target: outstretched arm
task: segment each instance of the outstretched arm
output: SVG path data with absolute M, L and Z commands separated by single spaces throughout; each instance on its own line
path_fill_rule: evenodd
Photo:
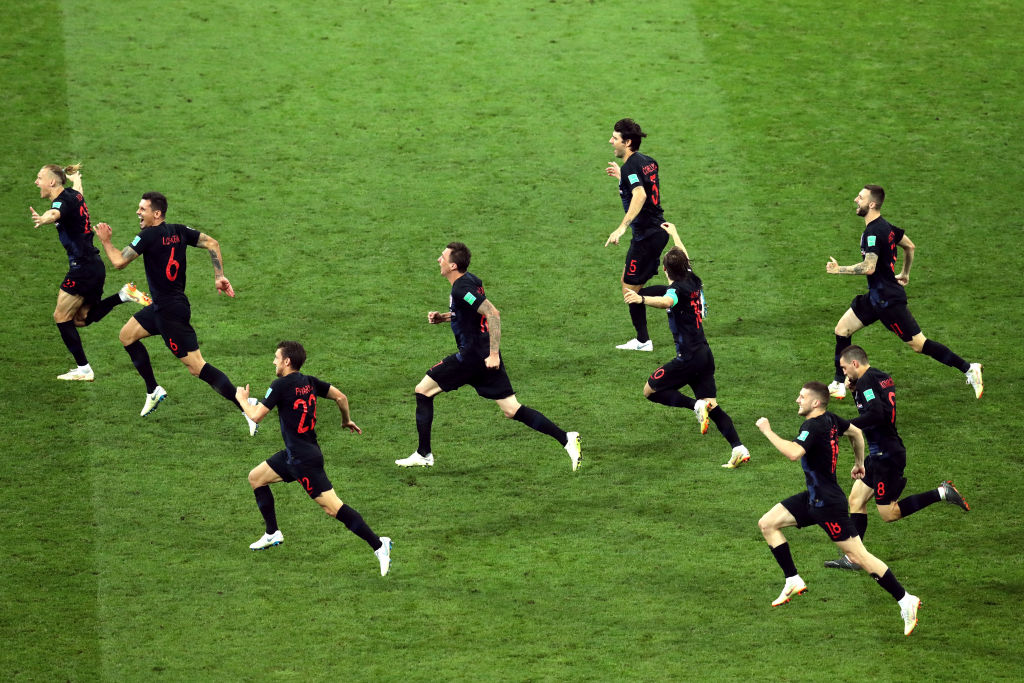
M 669 309 L 678 301 L 671 296 L 646 296 L 632 290 L 627 289 L 624 293 L 624 301 L 628 304 L 641 304 L 661 309 Z
M 478 308 L 477 312 L 486 317 L 490 340 L 490 349 L 488 357 L 485 360 L 485 366 L 490 369 L 497 369 L 500 364 L 500 357 L 499 353 L 501 332 L 500 317 L 499 311 L 493 305 L 490 300 L 485 299 Z
M 99 223 L 94 227 L 95 233 L 99 238 L 103 246 L 105 252 L 112 265 L 119 270 L 124 268 L 139 255 L 131 246 L 126 246 L 120 253 L 112 244 L 112 229 L 107 223 Z
M 761 417 L 756 421 L 756 426 L 783 455 L 792 461 L 796 461 L 803 457 L 806 452 L 804 448 L 795 442 L 786 440 L 778 436 L 772 429 L 770 423 L 767 418 Z
M 231 284 L 225 276 L 222 263 L 222 257 L 218 241 L 205 233 L 201 233 L 196 245 L 196 247 L 207 249 L 210 254 L 215 274 L 215 285 L 218 292 L 222 292 L 231 297 L 235 297 L 235 293 Z
M 689 259 L 689 254 L 679 236 L 676 226 L 669 222 L 663 222 L 660 227 L 670 235 L 673 241 L 674 246 L 680 248 Z
M 362 434 L 361 430 L 351 419 L 349 403 L 346 395 L 332 385 L 327 394 L 327 398 L 334 400 L 338 407 L 341 414 L 342 426 L 357 434 Z
M 428 324 L 434 324 L 447 323 L 451 321 L 452 316 L 451 312 L 446 312 L 430 311 L 428 314 Z
M 876 253 L 867 253 L 862 262 L 854 265 L 846 266 L 840 266 L 834 258 L 830 257 L 829 261 L 826 265 L 826 273 L 833 274 L 869 275 L 874 273 L 878 258 Z

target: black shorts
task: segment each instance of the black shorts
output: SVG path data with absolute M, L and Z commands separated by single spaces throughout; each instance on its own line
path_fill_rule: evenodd
M 623 280 L 626 284 L 637 285 L 642 285 L 659 272 L 660 258 L 669 238 L 668 233 L 658 227 L 657 232 L 647 232 L 641 240 L 632 239 L 625 258 Z
M 910 312 L 906 303 L 895 303 L 882 307 L 876 307 L 871 301 L 870 294 L 864 294 L 856 297 L 852 300 L 850 308 L 863 325 L 867 326 L 879 320 L 903 341 L 908 342 L 922 330 Z
M 280 450 L 265 461 L 269 467 L 285 482 L 298 481 L 311 498 L 315 499 L 325 492 L 334 489 L 325 472 L 323 457 L 311 462 L 294 463 L 288 464 L 287 450 Z
M 859 535 L 854 526 L 847 509 L 834 507 L 826 508 L 815 508 L 810 505 L 809 492 L 805 490 L 780 502 L 783 506 L 797 521 L 797 528 L 802 528 L 816 524 L 822 527 L 833 542 L 844 541 Z
M 150 335 L 161 335 L 166 345 L 177 358 L 184 358 L 189 353 L 199 349 L 196 333 L 190 324 L 190 308 L 188 304 L 172 306 L 168 309 L 159 309 L 155 303 L 136 312 L 133 317 Z
M 865 459 L 865 475 L 861 482 L 873 489 L 875 500 L 878 505 L 886 505 L 898 500 L 907 483 L 907 479 L 903 476 L 905 465 L 905 454 L 901 455 L 869 456 Z
M 714 375 L 715 367 L 713 355 L 709 347 L 705 346 L 701 351 L 687 358 L 678 356 L 654 372 L 649 378 L 647 384 L 656 392 L 665 389 L 677 389 L 686 385 L 691 387 L 696 399 L 716 398 L 717 394 Z
M 102 299 L 103 289 L 105 281 L 105 267 L 102 261 L 91 261 L 82 263 L 73 261 L 59 289 L 72 295 L 83 297 L 84 303 L 91 304 L 97 303 Z
M 426 374 L 430 377 L 446 392 L 455 390 L 467 384 L 473 387 L 481 397 L 499 400 L 515 394 L 501 359 L 498 369 L 488 369 L 485 365 L 484 359 L 466 356 L 457 353 L 447 357 L 429 369 Z

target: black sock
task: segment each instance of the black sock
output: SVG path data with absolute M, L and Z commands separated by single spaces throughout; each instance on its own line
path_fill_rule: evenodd
M 84 366 L 88 364 L 79 333 L 73 321 L 67 321 L 60 323 L 56 323 L 57 327 L 62 339 L 78 366 Z
M 431 434 L 434 409 L 433 404 L 435 398 L 416 393 L 416 411 L 415 416 L 418 435 L 418 444 L 417 451 L 420 455 L 425 456 L 431 453 Z
M 926 338 L 922 350 L 923 353 L 948 366 L 956 368 L 965 373 L 970 370 L 970 364 L 942 344 Z
M 379 538 L 369 527 L 359 513 L 347 504 L 343 504 L 336 514 L 336 518 L 340 521 L 345 524 L 348 529 L 368 543 L 374 551 L 378 549 L 383 545 Z
M 717 428 L 723 436 L 730 444 L 734 448 L 742 445 L 731 419 L 727 413 L 722 409 L 720 405 L 716 405 L 708 414 L 710 419 L 714 422 Z
M 868 517 L 866 513 L 851 513 L 850 516 L 854 526 L 860 537 L 863 540 L 868 523 Z
M 96 304 L 90 307 L 85 319 L 85 325 L 89 325 L 100 320 L 104 317 L 116 306 L 124 303 L 117 293 L 102 300 Z
M 898 501 L 901 517 L 906 517 L 932 504 L 939 502 L 941 499 L 938 489 L 933 489 L 926 492 L 912 495 Z
M 269 485 L 264 485 L 254 489 L 254 493 L 258 507 L 265 521 L 266 534 L 272 534 L 278 531 L 274 501 L 274 497 L 270 489 Z
M 792 558 L 788 542 L 785 542 L 778 546 L 770 548 L 772 553 L 787 579 L 797 575 L 798 573 Z
M 150 361 L 148 353 L 141 341 L 136 341 L 124 347 L 137 371 L 144 381 L 146 385 L 147 393 L 151 393 L 156 390 L 157 385 Z
M 834 358 L 835 368 L 835 373 L 834 377 L 835 381 L 842 383 L 845 381 L 845 375 L 840 365 L 840 358 L 841 352 L 851 345 L 852 337 L 846 336 L 842 336 L 835 334 L 835 354 Z
M 549 435 L 557 441 L 564 447 L 568 441 L 566 432 L 560 428 L 538 411 L 521 404 L 513 419 L 526 425 L 539 432 Z
M 646 342 L 650 340 L 647 325 L 646 306 L 643 304 L 629 304 L 628 307 L 632 323 L 636 331 L 636 339 L 640 342 Z
M 879 585 L 892 595 L 897 601 L 901 599 L 906 595 L 906 591 L 894 576 L 889 568 L 881 578 L 873 574 L 872 577 L 877 581 Z
M 235 399 L 235 395 L 236 387 L 224 373 L 207 362 L 200 371 L 199 378 L 210 385 L 211 387 L 241 411 L 242 409 Z
M 694 408 L 696 401 L 677 390 L 669 389 L 664 389 L 653 393 L 647 397 L 649 401 L 672 407 L 680 407 L 692 410 Z

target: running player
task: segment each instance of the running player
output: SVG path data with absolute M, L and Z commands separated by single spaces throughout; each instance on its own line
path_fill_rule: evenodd
M 983 395 L 982 364 L 969 363 L 942 344 L 926 338 L 909 310 L 904 288 L 908 283 L 915 246 L 903 230 L 888 223 L 880 212 L 885 196 L 883 188 L 877 185 L 866 185 L 855 198 L 856 213 L 866 221 L 860 244 L 863 262 L 849 266 L 841 266 L 831 256 L 825 270 L 831 274 L 867 275 L 869 293 L 855 297 L 835 328 L 835 380 L 828 386 L 831 396 L 842 400 L 846 395 L 846 387 L 839 360 L 841 351 L 850 345 L 852 336 L 857 331 L 879 320 L 917 353 L 924 353 L 942 363 L 961 370 L 979 398 Z M 903 250 L 904 259 L 901 271 L 896 274 L 897 247 Z
M 283 543 L 283 535 L 277 523 L 273 494 L 268 486 L 273 483 L 297 481 L 311 498 L 330 516 L 344 523 L 347 528 L 369 544 L 379 561 L 381 576 L 388 574 L 390 563 L 391 538 L 377 536 L 357 511 L 339 498 L 324 470 L 324 458 L 316 438 L 317 398 L 329 398 L 338 406 L 343 427 L 359 435 L 362 430 L 352 421 L 347 397 L 339 389 L 317 378 L 300 372 L 306 358 L 305 348 L 296 341 L 282 341 L 277 346 L 273 362 L 277 379 L 272 383 L 263 400 L 250 399 L 248 385 L 236 389 L 235 398 L 247 417 L 256 423 L 261 422 L 276 406 L 285 448 L 251 470 L 248 479 L 265 522 L 266 534 L 249 546 L 253 550 L 261 550 Z
M 788 543 L 781 529 L 795 527 L 800 528 L 817 524 L 827 532 L 831 540 L 851 559 L 866 570 L 900 604 L 905 635 L 911 635 L 916 625 L 920 599 L 905 590 L 885 563 L 867 551 L 855 529 L 849 515 L 845 496 L 836 479 L 840 435 L 847 435 L 853 447 L 856 466 L 864 465 L 864 443 L 862 430 L 844 419 L 828 411 L 829 393 L 825 384 L 818 382 L 809 382 L 803 386 L 797 398 L 798 414 L 805 419 L 795 440 L 788 441 L 778 436 L 772 429 L 768 419 L 763 417 L 757 420 L 757 427 L 782 454 L 792 461 L 799 460 L 804 471 L 807 490 L 779 502 L 759 520 L 759 527 L 786 579 L 783 590 L 771 606 L 780 606 L 808 589 L 795 567 Z
M 660 227 L 664 219 L 660 190 L 659 167 L 654 159 L 639 152 L 642 139 L 647 136 L 631 118 L 616 121 L 610 141 L 615 157 L 624 160 L 621 167 L 614 161 L 610 161 L 605 173 L 619 180 L 619 192 L 625 214 L 618 227 L 609 236 L 604 245 L 617 244 L 628 227 L 633 231 L 621 279 L 622 292 L 637 292 L 658 270 L 660 257 L 669 237 Z M 629 304 L 629 312 L 636 336 L 629 341 L 616 347 L 623 350 L 653 351 L 653 344 L 649 337 L 645 305 Z
M 132 283 L 125 284 L 115 295 L 103 298 L 102 293 L 105 280 L 105 267 L 97 249 L 93 245 L 93 233 L 88 208 L 84 199 L 80 164 L 64 167 L 50 163 L 39 170 L 35 181 L 41 197 L 51 202 L 51 207 L 42 214 L 29 207 L 35 228 L 49 224 L 55 224 L 58 238 L 68 255 L 69 269 L 60 287 L 53 316 L 62 340 L 78 365 L 57 378 L 61 380 L 80 381 L 94 381 L 94 372 L 87 359 L 77 327 L 84 327 L 103 318 L 113 307 L 130 300 L 145 306 L 152 301 Z M 65 186 L 69 180 L 73 185 L 69 188 Z
M 123 269 L 139 255 L 143 255 L 144 266 L 154 304 L 135 314 L 121 329 L 119 338 L 146 386 L 147 396 L 140 416 L 146 416 L 155 410 L 168 394 L 156 381 L 148 353 L 141 340 L 159 333 L 173 354 L 186 366 L 191 374 L 200 378 L 231 403 L 235 405 L 235 386 L 224 373 L 203 359 L 196 334 L 190 323 L 191 307 L 185 292 L 187 272 L 187 246 L 197 247 L 208 250 L 213 264 L 216 291 L 235 297 L 232 285 L 224 275 L 219 243 L 208 235 L 181 224 L 170 224 L 165 222 L 168 205 L 166 197 L 158 192 L 147 192 L 142 196 L 136 213 L 139 218 L 140 233 L 120 252 L 111 243 L 113 229 L 106 223 L 97 224 L 96 231 L 112 264 L 116 269 Z M 252 436 L 259 426 L 246 417 Z
M 450 323 L 458 346 L 458 352 L 447 357 L 429 369 L 415 388 L 416 404 L 416 421 L 419 440 L 417 450 L 409 456 L 395 461 L 398 466 L 434 466 L 431 444 L 434 396 L 442 392 L 453 391 L 468 384 L 482 397 L 494 400 L 505 416 L 523 423 L 535 430 L 551 436 L 563 446 L 571 459 L 572 470 L 576 471 L 581 462 L 580 439 L 578 432 L 565 432 L 541 413 L 518 402 L 505 369 L 500 353 L 501 328 L 499 312 L 485 294 L 482 281 L 468 270 L 471 254 L 467 246 L 459 242 L 450 242 L 437 259 L 441 275 L 451 283 L 450 312 L 429 311 L 427 320 L 431 324 Z
M 848 500 L 851 520 L 859 536 L 864 539 L 868 522 L 867 502 L 875 497 L 876 506 L 883 521 L 894 522 L 942 500 L 969 512 L 970 506 L 950 480 L 942 481 L 937 488 L 898 500 L 907 483 L 904 473 L 906 462 L 906 452 L 896 427 L 895 385 L 892 377 L 870 365 L 865 351 L 860 346 L 849 346 L 840 354 L 840 361 L 849 388 L 853 389 L 859 416 L 850 422 L 863 431 L 870 452 L 862 468 L 855 467 L 850 473 L 854 481 Z M 836 560 L 825 561 L 824 567 L 855 570 L 861 568 L 843 554 Z
M 729 416 L 717 403 L 714 359 L 704 332 L 703 322 L 705 310 L 702 281 L 692 270 L 687 252 L 673 223 L 664 222 L 660 227 L 673 240 L 674 246 L 664 255 L 663 264 L 669 287 L 648 287 L 636 292 L 630 289 L 625 290 L 624 299 L 627 304 L 667 309 L 669 326 L 676 344 L 677 356 L 650 376 L 642 391 L 648 400 L 672 407 L 688 408 L 694 410 L 702 434 L 707 432 L 710 420 L 715 423 L 716 427 L 732 448 L 731 458 L 722 467 L 735 468 L 750 460 L 748 449 L 743 445 Z M 683 394 L 679 388 L 685 385 L 691 386 L 697 401 Z

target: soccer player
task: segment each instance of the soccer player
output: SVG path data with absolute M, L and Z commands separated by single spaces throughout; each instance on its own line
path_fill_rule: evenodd
M 968 503 L 949 480 L 941 482 L 937 488 L 898 500 L 907 483 L 904 473 L 906 462 L 906 452 L 896 427 L 895 385 L 892 377 L 870 365 L 866 351 L 856 345 L 845 348 L 840 355 L 840 363 L 854 396 L 859 415 L 850 422 L 863 430 L 869 451 L 863 467 L 855 466 L 851 472 L 854 482 L 848 500 L 851 520 L 858 535 L 863 541 L 868 521 L 866 504 L 873 496 L 879 513 L 884 522 L 894 522 L 942 500 L 966 511 L 970 510 Z M 824 567 L 854 570 L 860 569 L 845 554 L 834 560 L 826 561 Z
M 379 561 L 381 576 L 388 574 L 390 564 L 391 538 L 377 536 L 358 512 L 339 498 L 324 470 L 324 459 L 315 434 L 317 397 L 333 400 L 339 408 L 342 426 L 357 434 L 362 431 L 351 419 L 348 398 L 338 388 L 313 376 L 302 374 L 300 370 L 306 359 L 306 351 L 299 342 L 282 340 L 277 346 L 273 362 L 277 376 L 261 402 L 249 397 L 249 385 L 237 388 L 235 398 L 248 418 L 259 424 L 276 406 L 285 448 L 251 470 L 248 479 L 265 522 L 266 533 L 249 547 L 253 550 L 261 550 L 283 543 L 283 535 L 277 524 L 273 495 L 269 487 L 272 483 L 297 481 L 324 512 L 345 524 L 348 529 L 368 543 Z
M 621 279 L 623 295 L 628 291 L 637 292 L 658 270 L 659 260 L 669 237 L 660 227 L 664 219 L 660 193 L 659 167 L 654 159 L 639 152 L 642 140 L 646 135 L 632 119 L 626 118 L 616 121 L 610 141 L 615 157 L 624 160 L 621 167 L 614 161 L 610 161 L 605 173 L 619 180 L 619 192 L 625 214 L 619 225 L 606 240 L 605 246 L 618 243 L 628 227 L 633 231 Z M 629 341 L 616 347 L 623 350 L 653 351 L 653 345 L 648 333 L 646 311 L 644 304 L 629 304 L 629 312 L 636 336 Z
M 667 309 L 669 326 L 676 344 L 677 356 L 650 375 L 643 389 L 644 395 L 648 400 L 672 407 L 688 408 L 694 410 L 702 435 L 708 431 L 709 421 L 714 421 L 716 427 L 732 448 L 731 458 L 722 467 L 735 468 L 750 460 L 749 451 L 742 443 L 728 414 L 717 404 L 714 359 L 704 333 L 703 322 L 705 310 L 702 281 L 692 270 L 688 254 L 673 223 L 665 222 L 659 227 L 673 239 L 674 246 L 664 255 L 663 264 L 669 287 L 647 287 L 637 292 L 626 288 L 623 300 L 628 304 Z M 691 386 L 697 401 L 685 395 L 678 389 L 685 385 Z
M 900 604 L 905 635 L 911 635 L 917 623 L 917 612 L 921 601 L 903 588 L 887 565 L 866 550 L 849 516 L 845 495 L 835 479 L 840 435 L 847 436 L 853 447 L 856 465 L 862 467 L 864 463 L 864 443 L 862 430 L 844 419 L 828 411 L 829 394 L 827 386 L 819 382 L 809 382 L 803 386 L 797 398 L 798 414 L 805 419 L 795 440 L 787 441 L 773 431 L 767 418 L 761 417 L 756 422 L 757 427 L 782 454 L 792 461 L 799 460 L 804 471 L 807 489 L 778 503 L 758 521 L 759 527 L 786 579 L 783 590 L 771 606 L 780 606 L 808 589 L 797 571 L 782 529 L 794 526 L 798 528 L 819 524 L 845 554 L 869 573 Z
M 93 245 L 93 233 L 88 209 L 82 193 L 81 164 L 63 167 L 52 163 L 40 168 L 35 181 L 41 197 L 51 202 L 51 207 L 42 214 L 30 207 L 31 216 L 35 228 L 50 224 L 55 224 L 58 238 L 68 255 L 69 269 L 60 287 L 53 317 L 62 339 L 77 364 L 76 368 L 58 376 L 59 380 L 82 381 L 94 381 L 94 372 L 87 359 L 77 327 L 84 327 L 103 318 L 114 307 L 129 300 L 147 306 L 151 301 L 145 293 L 138 290 L 133 283 L 127 283 L 114 295 L 103 299 L 102 294 L 105 278 L 105 267 L 97 249 Z M 68 180 L 73 185 L 66 188 Z
M 166 196 L 158 192 L 147 192 L 142 197 L 136 212 L 139 219 L 140 233 L 120 252 L 111 244 L 112 228 L 106 223 L 97 224 L 96 231 L 113 266 L 122 270 L 137 257 L 143 254 L 144 267 L 154 303 L 134 315 L 121 329 L 119 338 L 146 386 L 147 396 L 140 416 L 148 416 L 168 395 L 156 382 L 148 353 L 140 340 L 156 334 L 161 335 L 167 347 L 188 369 L 191 374 L 200 378 L 231 403 L 235 405 L 235 386 L 224 373 L 203 359 L 195 332 L 190 324 L 191 306 L 185 291 L 187 272 L 187 246 L 208 250 L 213 264 L 216 291 L 235 297 L 232 285 L 224 275 L 219 243 L 208 235 L 184 225 L 164 222 L 168 207 Z M 251 436 L 259 426 L 247 417 Z
M 857 331 L 879 320 L 917 353 L 924 353 L 944 364 L 958 369 L 965 374 L 967 383 L 973 387 L 977 399 L 983 395 L 982 364 L 969 363 L 942 344 L 926 338 L 909 310 L 904 288 L 908 283 L 915 247 L 903 230 L 888 223 L 880 214 L 885 195 L 883 188 L 877 185 L 866 185 L 854 199 L 857 215 L 863 217 L 866 225 L 859 244 L 864 261 L 855 265 L 840 266 L 832 256 L 826 266 L 827 274 L 867 275 L 869 292 L 854 298 L 850 306 L 835 327 L 835 379 L 829 386 L 831 396 L 840 399 L 846 397 L 846 387 L 839 360 L 841 351 L 850 345 L 852 336 Z M 897 247 L 903 250 L 903 265 L 900 272 L 896 274 Z
M 518 402 L 506 371 L 500 352 L 501 329 L 499 312 L 485 294 L 482 280 L 468 271 L 472 253 L 462 242 L 450 242 L 437 260 L 441 275 L 451 283 L 449 312 L 429 311 L 427 318 L 429 324 L 450 323 L 459 350 L 431 367 L 415 388 L 417 429 L 419 438 L 417 450 L 409 456 L 395 461 L 398 466 L 434 466 L 431 444 L 434 396 L 442 392 L 452 391 L 468 384 L 482 397 L 494 400 L 505 416 L 523 423 L 535 430 L 551 436 L 563 446 L 571 459 L 572 470 L 576 471 L 582 461 L 579 432 L 565 432 L 541 413 Z

